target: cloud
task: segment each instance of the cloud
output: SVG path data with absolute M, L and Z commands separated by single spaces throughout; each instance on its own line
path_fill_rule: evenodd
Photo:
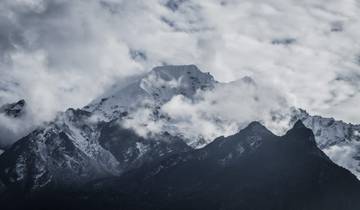
M 296 106 L 307 109 L 310 113 L 331 116 L 351 122 L 359 122 L 360 118 L 355 105 L 360 103 L 359 88 L 360 57 L 359 26 L 360 5 L 357 0 L 332 1 L 258 0 L 213 0 L 205 1 L 183 0 L 78 0 L 74 1 L 56 0 L 3 0 L 0 4 L 0 105 L 23 98 L 27 100 L 34 118 L 27 122 L 33 124 L 52 119 L 58 111 L 62 111 L 69 107 L 82 107 L 118 80 L 149 71 L 152 67 L 163 64 L 196 64 L 202 69 L 213 74 L 216 79 L 225 82 L 233 81 L 247 75 L 273 84 L 277 90 Z
M 28 134 L 28 132 L 34 128 L 33 124 L 27 122 L 31 122 L 31 117 L 30 120 L 28 116 L 21 119 L 15 119 L 7 117 L 6 116 L 1 114 L 0 117 L 0 124 L 3 126 L 0 126 L 0 148 L 3 148 L 4 148 L 10 145 L 15 141 L 18 140 Z M 1 153 L 1 149 L 0 149 L 0 153 Z
M 337 2 L 313 1 L 230 1 L 221 10 L 213 2 L 204 4 L 203 9 L 209 12 L 208 17 L 221 38 L 214 40 L 222 43 L 217 45 L 215 59 L 210 59 L 218 65 L 218 70 L 213 70 L 216 78 L 227 80 L 244 75 L 254 75 L 274 81 L 280 87 L 296 99 L 296 105 L 320 114 L 328 114 L 327 110 L 333 106 L 348 100 L 354 95 L 358 95 L 359 79 L 351 83 L 339 76 L 351 77 L 360 71 L 358 63 L 354 60 L 359 50 L 359 43 L 355 37 L 360 34 L 356 28 L 360 25 L 356 19 L 355 11 L 359 11 L 359 5 L 354 1 Z M 334 22 L 342 22 L 342 31 L 332 31 Z M 351 116 L 332 113 L 336 118 L 347 119 Z M 282 45 L 280 40 L 294 40 Z M 231 15 L 220 15 L 222 13 Z M 278 44 L 273 44 L 275 40 Z
M 288 128 L 288 124 L 290 120 L 292 109 L 285 96 L 280 93 L 273 85 L 263 82 L 260 84 L 255 83 L 250 77 L 245 78 L 229 83 L 218 83 L 213 90 L 198 91 L 193 100 L 182 95 L 177 95 L 161 106 L 155 113 L 151 106 L 142 107 L 132 114 L 123 122 L 123 126 L 134 129 L 139 135 L 144 136 L 160 133 L 166 131 L 174 135 L 180 135 L 184 137 L 189 144 L 195 147 L 201 147 L 210 142 L 215 138 L 222 135 L 227 136 L 234 134 L 255 120 L 263 123 L 270 129 L 277 134 L 283 134 Z
M 360 173 L 358 169 L 359 165 L 358 154 L 358 150 L 359 144 L 355 143 L 351 144 L 339 145 L 334 145 L 324 150 L 324 151 L 332 160 L 333 161 L 339 165 L 349 170 L 353 173 L 358 177 L 359 180 L 360 176 Z

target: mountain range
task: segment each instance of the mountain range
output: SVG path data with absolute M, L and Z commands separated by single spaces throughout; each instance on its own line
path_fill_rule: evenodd
M 162 106 L 179 95 L 193 102 L 203 100 L 200 93 L 214 90 L 219 85 L 227 85 L 216 81 L 209 73 L 203 73 L 195 65 L 157 67 L 142 77 L 135 80 L 124 86 L 114 87 L 81 109 L 69 109 L 57 115 L 56 119 L 41 126 L 20 139 L 0 155 L 0 183 L 1 203 L 6 203 L 6 207 L 26 208 L 22 204 L 32 206 L 36 209 L 56 209 L 51 204 L 56 201 L 63 210 L 72 207 L 92 209 L 272 209 L 352 209 L 360 207 L 357 197 L 360 193 L 359 181 L 355 178 L 360 175 L 359 160 L 360 151 L 357 145 L 360 138 L 360 126 L 317 116 L 311 116 L 304 110 L 294 108 L 289 125 L 289 130 L 284 136 L 276 136 L 258 122 L 253 122 L 243 129 L 239 126 L 238 133 L 228 137 L 220 137 L 210 141 L 201 137 L 190 138 L 179 131 L 171 118 L 161 111 Z M 25 99 L 15 103 L 2 106 L 0 113 L 10 117 L 21 118 L 26 104 Z M 145 111 L 147 120 L 138 119 L 139 110 Z M 252 78 L 246 77 L 238 82 L 253 83 Z M 336 151 L 343 148 L 352 151 L 339 155 Z M 18 206 L 10 202 L 18 199 L 25 201 Z M 137 121 L 138 131 L 128 124 Z M 161 129 L 157 128 L 153 122 L 161 122 Z M 217 123 L 222 123 L 221 119 L 213 119 Z M 45 197 L 48 202 L 41 202 Z
M 250 209 L 259 210 L 266 209 L 289 210 L 298 210 L 302 209 L 313 210 L 325 209 L 330 210 L 351 210 L 360 208 L 360 183 L 355 176 L 345 169 L 336 165 L 317 147 L 312 131 L 304 126 L 301 121 L 297 121 L 294 126 L 283 136 L 276 136 L 258 122 L 252 123 L 235 135 L 227 137 L 219 137 L 201 149 L 178 152 L 143 164 L 139 167 L 129 171 L 120 176 L 98 179 L 88 183 L 78 190 L 68 188 L 60 190 L 44 190 L 27 197 L 19 197 L 16 193 L 7 195 L 5 203 L 10 201 L 12 208 L 17 209 Z

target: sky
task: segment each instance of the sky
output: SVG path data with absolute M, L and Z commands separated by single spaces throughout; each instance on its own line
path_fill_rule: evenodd
M 0 116 L 0 134 L 14 135 L 15 139 L 42 121 L 53 119 L 57 112 L 72 107 L 82 107 L 115 83 L 120 83 L 128 78 L 150 71 L 153 67 L 168 64 L 195 64 L 203 71 L 211 73 L 219 82 L 230 82 L 248 75 L 258 81 L 263 81 L 281 93 L 291 105 L 305 109 L 310 113 L 330 117 L 354 123 L 360 123 L 360 115 L 358 111 L 360 82 L 360 2 L 355 0 L 211 0 L 51 0 L 1 0 L 0 5 L 0 105 L 24 98 L 27 102 L 28 115 L 26 119 L 15 122 Z

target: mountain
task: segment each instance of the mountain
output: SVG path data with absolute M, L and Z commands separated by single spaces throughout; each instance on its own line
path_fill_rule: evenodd
M 295 110 L 292 122 L 299 120 L 301 120 L 307 128 L 313 130 L 318 147 L 326 153 L 334 162 L 343 167 L 348 169 L 360 179 L 360 125 L 356 125 L 336 120 L 333 118 L 327 118 L 319 116 L 312 116 L 304 110 L 300 109 Z
M 96 141 L 100 126 L 96 123 L 91 123 L 90 118 L 91 114 L 85 111 L 69 109 L 65 113 L 61 113 L 54 122 L 49 123 L 37 129 L 18 141 L 3 153 L 0 157 L 0 178 L 9 189 L 15 189 L 19 191 L 30 192 L 36 191 L 42 188 L 61 186 L 69 186 L 78 185 L 99 176 L 104 176 L 112 174 L 117 174 L 117 165 L 118 163 L 111 153 L 99 146 Z
M 53 209 L 182 209 L 224 209 L 261 210 L 265 209 L 288 210 L 298 210 L 302 209 L 311 210 L 352 210 L 360 208 L 360 182 L 347 170 L 334 164 L 317 146 L 312 131 L 304 126 L 299 120 L 284 136 L 277 136 L 273 134 L 258 122 L 253 122 L 245 129 L 230 137 L 219 137 L 204 148 L 173 155 L 161 160 L 146 164 L 139 168 L 129 172 L 120 177 L 109 178 L 96 181 L 89 184 L 82 192 L 49 194 L 34 197 L 22 203 L 32 208 Z M 56 207 L 52 204 L 56 202 Z
M 139 136 L 133 131 L 122 127 L 117 121 L 105 122 L 91 122 L 91 113 L 81 110 L 68 109 L 64 114 L 59 115 L 57 119 L 42 128 L 36 130 L 27 136 L 17 142 L 0 157 L 0 177 L 9 190 L 22 191 L 26 193 L 32 193 L 43 189 L 76 188 L 94 179 L 102 177 L 118 175 L 130 169 L 138 167 L 144 162 L 150 161 L 154 159 L 159 159 L 173 153 L 187 151 L 191 149 L 181 139 L 168 135 L 170 134 L 156 135 L 146 139 Z
M 168 66 L 156 67 L 150 72 L 143 77 L 133 82 L 126 86 L 119 89 L 115 89 L 105 93 L 97 99 L 92 102 L 88 105 L 84 107 L 84 110 L 103 116 L 107 120 L 115 119 L 125 113 L 131 112 L 140 107 L 152 107 L 155 111 L 163 104 L 171 99 L 174 95 L 182 95 L 190 99 L 192 99 L 198 90 L 211 90 L 217 82 L 214 79 L 209 73 L 203 73 L 194 65 L 182 65 L 180 66 Z
M 145 75 L 125 85 L 116 86 L 82 109 L 71 109 L 59 114 L 55 120 L 41 126 L 18 141 L 4 152 L 0 157 L 0 181 L 9 189 L 16 189 L 31 193 L 44 189 L 52 189 L 65 186 L 77 188 L 92 180 L 112 176 L 117 176 L 151 162 L 160 160 L 170 155 L 186 152 L 206 145 L 207 141 L 202 141 L 201 137 L 189 139 L 185 138 L 183 133 L 176 131 L 176 124 L 172 124 L 172 120 L 161 112 L 161 106 L 176 96 L 180 95 L 190 101 L 202 101 L 200 93 L 214 90 L 219 86 L 224 86 L 228 83 L 219 83 L 210 74 L 201 72 L 195 65 L 185 65 L 183 66 L 167 66 L 157 67 Z M 359 177 L 359 152 L 358 145 L 360 126 L 311 115 L 302 110 L 295 109 L 292 124 L 301 119 L 307 128 L 314 130 L 316 143 L 334 162 L 350 170 Z M 26 105 L 26 101 L 20 100 L 19 102 L 3 106 L 1 110 L 11 116 L 20 117 Z M 236 82 L 256 86 L 255 81 L 248 76 Z M 136 116 L 137 110 L 146 110 L 151 118 L 145 120 L 143 116 Z M 156 127 L 158 120 L 166 125 L 166 129 Z M 136 125 L 130 126 L 126 123 L 138 120 Z M 219 124 L 223 123 L 221 119 L 210 119 Z M 147 132 L 138 132 L 144 130 Z
M 183 140 L 166 132 L 162 132 L 145 136 L 141 136 L 132 130 L 123 126 L 123 119 L 132 117 L 127 114 L 132 112 L 135 105 L 150 107 L 155 114 L 159 105 L 171 99 L 174 94 L 182 94 L 186 97 L 192 97 L 199 90 L 204 90 L 212 88 L 215 81 L 209 74 L 203 73 L 194 65 L 187 66 L 172 66 L 158 67 L 142 78 L 121 89 L 117 90 L 96 102 L 92 103 L 83 109 L 69 109 L 63 113 L 59 113 L 56 119 L 38 128 L 15 143 L 0 156 L 0 178 L 8 189 L 32 193 L 44 189 L 55 189 L 65 187 L 76 188 L 93 179 L 109 176 L 119 175 L 129 170 L 140 166 L 145 162 L 162 158 L 169 154 L 186 151 L 193 149 L 185 144 Z M 12 109 L 17 106 L 11 105 Z
M 145 137 L 138 136 L 133 130 L 121 128 L 118 121 L 114 121 L 106 124 L 102 129 L 98 142 L 103 148 L 111 152 L 119 163 L 119 169 L 121 173 L 137 168 L 146 163 L 159 160 L 175 153 L 180 153 L 192 150 L 192 148 L 185 143 L 181 138 L 172 136 L 169 133 L 165 132 L 160 135 L 152 135 Z

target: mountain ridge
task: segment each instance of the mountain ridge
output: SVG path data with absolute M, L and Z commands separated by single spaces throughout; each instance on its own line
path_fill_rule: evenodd
M 102 110 L 109 111 L 108 116 L 100 117 L 103 113 L 91 109 L 91 105 L 82 109 L 69 109 L 63 113 L 59 113 L 56 119 L 52 122 L 47 123 L 25 137 L 26 139 L 15 145 L 0 155 L 0 177 L 7 186 L 16 186 L 31 192 L 44 187 L 55 180 L 59 183 L 63 181 L 61 177 L 55 179 L 58 168 L 64 168 L 70 176 L 68 184 L 72 185 L 82 179 L 82 183 L 106 176 L 116 176 L 139 167 L 143 164 L 147 163 L 146 159 L 156 159 L 193 149 L 182 143 L 184 142 L 192 147 L 207 144 L 199 139 L 186 139 L 179 133 L 170 133 L 166 130 L 159 133 L 147 133 L 141 135 L 124 124 L 124 120 L 133 119 L 132 112 L 134 111 L 131 106 L 124 109 L 117 108 L 111 109 L 112 103 L 106 104 L 110 99 L 103 98 L 95 102 L 93 107 L 100 106 L 111 107 Z M 169 122 L 168 117 L 161 114 L 159 106 L 179 94 L 191 100 L 202 100 L 196 96 L 199 91 L 211 91 L 218 83 L 210 74 L 201 72 L 195 65 L 185 66 L 165 66 L 156 68 L 144 77 L 122 88 L 118 92 L 135 101 L 134 103 L 142 102 L 141 107 L 148 110 L 153 121 L 162 120 Z M 334 159 L 328 151 L 333 146 L 343 145 L 344 140 L 348 146 L 356 145 L 356 140 L 342 138 L 352 125 L 345 125 L 336 121 L 328 126 L 328 120 L 320 117 L 314 117 L 298 109 L 293 115 L 293 123 L 297 120 L 301 120 L 305 126 L 314 130 L 316 144 L 338 164 L 350 170 L 356 175 L 359 168 L 358 159 L 350 154 L 344 158 L 354 161 L 354 165 L 346 165 L 340 160 Z M 272 133 L 259 123 L 253 122 L 248 128 L 256 128 L 259 132 Z M 339 138 L 332 139 L 331 135 L 323 135 L 332 132 L 333 124 L 340 128 Z M 249 77 L 244 77 L 242 82 L 252 85 L 256 85 L 255 81 Z M 135 90 L 141 90 L 138 97 L 131 92 L 120 93 L 133 88 L 135 83 Z M 16 148 L 20 143 L 24 145 L 29 144 L 20 153 Z M 254 137 L 250 142 L 256 147 L 259 143 L 258 137 Z M 140 127 L 153 126 L 142 123 Z M 159 139 L 166 139 L 158 144 L 156 143 Z M 172 139 L 174 143 L 170 143 L 165 140 Z M 34 168 L 30 174 L 27 168 Z M 114 104 L 119 99 L 114 96 Z M 330 143 L 322 147 L 322 142 Z M 131 138 L 136 142 L 128 143 Z M 155 81 L 160 81 L 160 83 L 150 84 Z M 321 130 L 321 135 L 317 135 L 319 130 Z M 59 153 L 55 157 L 52 153 Z M 124 136 L 122 139 L 116 136 Z M 145 139 L 151 139 L 148 143 Z M 145 157 L 142 152 L 146 151 Z M 146 88 L 142 89 L 141 84 Z M 191 141 L 196 143 L 191 145 Z M 124 141 L 125 143 L 116 143 Z M 357 153 L 360 154 L 360 148 Z
M 55 200 L 60 201 L 60 206 L 51 205 L 54 196 L 47 197 L 47 202 L 38 202 L 45 197 L 40 196 L 26 201 L 25 204 L 34 207 L 69 209 L 85 208 L 90 209 L 181 209 L 229 209 L 260 210 L 267 209 L 286 210 L 290 209 L 295 210 L 305 209 L 310 210 L 318 210 L 322 209 L 331 210 L 352 210 L 360 207 L 360 202 L 357 198 L 360 194 L 360 182 L 347 170 L 334 164 L 316 145 L 312 131 L 304 126 L 300 121 L 283 136 L 276 136 L 257 123 L 252 123 L 246 128 L 231 137 L 221 137 L 201 149 L 176 154 L 159 161 L 148 164 L 127 173 L 122 176 L 99 180 L 89 184 L 87 188 L 80 192 L 67 194 L 59 193 Z M 253 144 L 253 136 L 262 138 L 259 144 Z M 266 132 L 257 133 L 258 128 Z

